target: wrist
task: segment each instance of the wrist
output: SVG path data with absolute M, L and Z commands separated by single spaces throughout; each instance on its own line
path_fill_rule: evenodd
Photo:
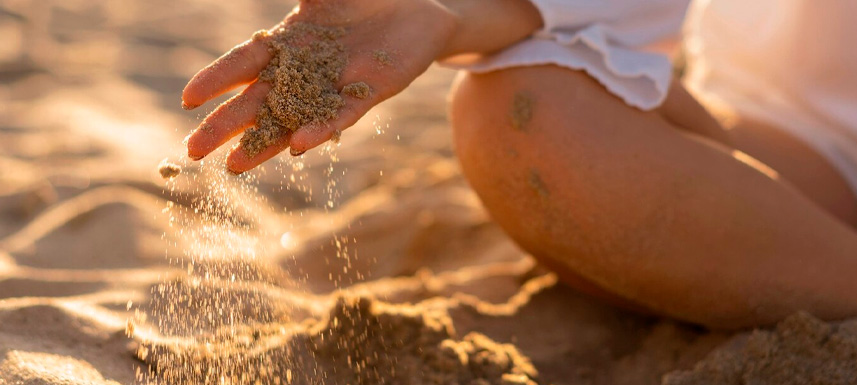
M 537 8 L 528 0 L 434 0 L 444 8 L 450 16 L 454 26 L 451 36 L 441 53 L 440 58 L 444 58 L 467 53 L 488 53 L 503 49 L 529 36 L 543 26 L 543 20 Z
M 472 11 L 469 8 L 471 0 L 429 0 L 435 3 L 441 8 L 445 17 L 440 24 L 451 30 L 447 39 L 438 56 L 438 59 L 456 55 L 460 45 L 466 26 L 466 19 Z
M 445 11 L 449 16 L 453 31 L 442 50 L 439 58 L 444 58 L 461 54 L 466 52 L 466 38 L 468 34 L 467 20 L 473 18 L 473 0 L 435 0 Z

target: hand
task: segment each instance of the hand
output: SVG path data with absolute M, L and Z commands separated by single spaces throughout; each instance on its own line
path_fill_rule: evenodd
M 345 84 L 362 81 L 368 84 L 372 91 L 369 97 L 361 99 L 342 94 L 345 104 L 336 118 L 312 129 L 302 128 L 281 138 L 278 142 L 254 156 L 249 156 L 239 145 L 232 149 L 227 159 L 227 166 L 231 172 L 239 173 L 249 170 L 288 148 L 295 154 L 300 154 L 329 140 L 336 130 L 344 130 L 352 125 L 375 105 L 401 91 L 429 67 L 431 63 L 443 53 L 456 27 L 456 16 L 437 2 L 430 0 L 304 0 L 284 21 L 272 30 L 298 22 L 345 28 L 346 34 L 338 40 L 345 48 L 348 59 L 339 82 L 334 86 L 340 91 Z M 242 92 L 216 108 L 189 137 L 187 142 L 189 158 L 198 160 L 254 124 L 259 107 L 264 103 L 271 85 L 256 79 L 271 59 L 266 38 L 247 41 L 236 47 L 195 75 L 185 88 L 182 96 L 184 109 L 192 109 L 219 95 L 244 84 L 250 84 Z M 391 63 L 382 66 L 374 56 L 374 52 L 382 48 L 391 57 Z

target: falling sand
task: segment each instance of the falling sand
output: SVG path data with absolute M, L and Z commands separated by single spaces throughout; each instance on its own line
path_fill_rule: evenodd
M 254 156 L 287 134 L 307 125 L 322 123 L 336 118 L 344 102 L 334 85 L 339 80 L 346 63 L 345 48 L 336 40 L 345 34 L 341 28 L 331 28 L 305 23 L 296 23 L 269 34 L 265 32 L 257 32 L 253 39 L 267 39 L 273 57 L 268 66 L 260 75 L 260 80 L 272 83 L 272 88 L 258 113 L 256 127 L 247 130 L 240 142 L 245 152 L 250 156 Z

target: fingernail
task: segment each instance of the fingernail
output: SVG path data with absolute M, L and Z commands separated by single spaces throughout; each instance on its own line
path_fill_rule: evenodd
M 227 172 L 230 174 L 234 176 L 238 176 L 242 174 L 244 172 L 241 172 L 235 171 L 229 168 L 227 168 Z
M 191 110 L 195 108 L 196 108 L 196 106 L 192 106 L 183 101 L 182 102 L 181 107 L 185 110 Z
M 191 160 L 196 161 L 198 161 L 204 158 L 206 156 L 204 155 L 200 155 L 196 156 L 194 155 L 188 154 L 188 156 Z
M 294 148 L 290 148 L 290 154 L 293 156 L 299 156 L 303 155 L 306 151 L 306 150 L 301 151 Z

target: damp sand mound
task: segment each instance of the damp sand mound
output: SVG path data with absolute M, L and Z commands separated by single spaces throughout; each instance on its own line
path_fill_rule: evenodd
M 458 340 L 449 316 L 445 309 L 433 309 L 426 306 L 392 305 L 366 298 L 340 298 L 324 320 L 296 325 L 270 325 L 230 333 L 217 343 L 207 343 L 188 349 L 156 347 L 154 370 L 178 374 L 162 380 L 201 383 L 210 383 L 221 380 L 225 366 L 239 366 L 228 379 L 233 383 L 342 384 L 451 384 L 474 385 L 505 384 L 536 384 L 537 374 L 530 361 L 509 344 L 500 344 L 479 333 L 470 333 Z
M 247 130 L 240 142 L 245 152 L 251 156 L 256 155 L 285 135 L 307 125 L 321 123 L 334 119 L 338 116 L 338 110 L 345 104 L 336 87 L 347 60 L 344 47 L 336 40 L 344 35 L 344 30 L 340 28 L 331 28 L 305 23 L 296 23 L 270 34 L 264 31 L 258 32 L 254 35 L 254 39 L 267 39 L 272 58 L 269 64 L 259 77 L 261 81 L 269 82 L 272 86 L 265 102 L 258 112 L 256 126 Z
M 35 353 L 19 351 L 10 351 L 0 365 L 0 384 L 21 385 L 81 384 L 98 385 L 119 385 L 119 382 L 105 380 L 99 372 L 88 363 L 70 357 L 39 353 Z
M 736 339 L 731 343 L 717 350 L 690 371 L 675 373 L 667 376 L 663 382 L 667 385 L 736 385 L 747 384 L 808 385 L 839 385 L 854 384 L 857 379 L 857 321 L 853 320 L 840 324 L 826 323 L 806 313 L 798 313 L 781 322 L 772 330 L 758 330 Z

